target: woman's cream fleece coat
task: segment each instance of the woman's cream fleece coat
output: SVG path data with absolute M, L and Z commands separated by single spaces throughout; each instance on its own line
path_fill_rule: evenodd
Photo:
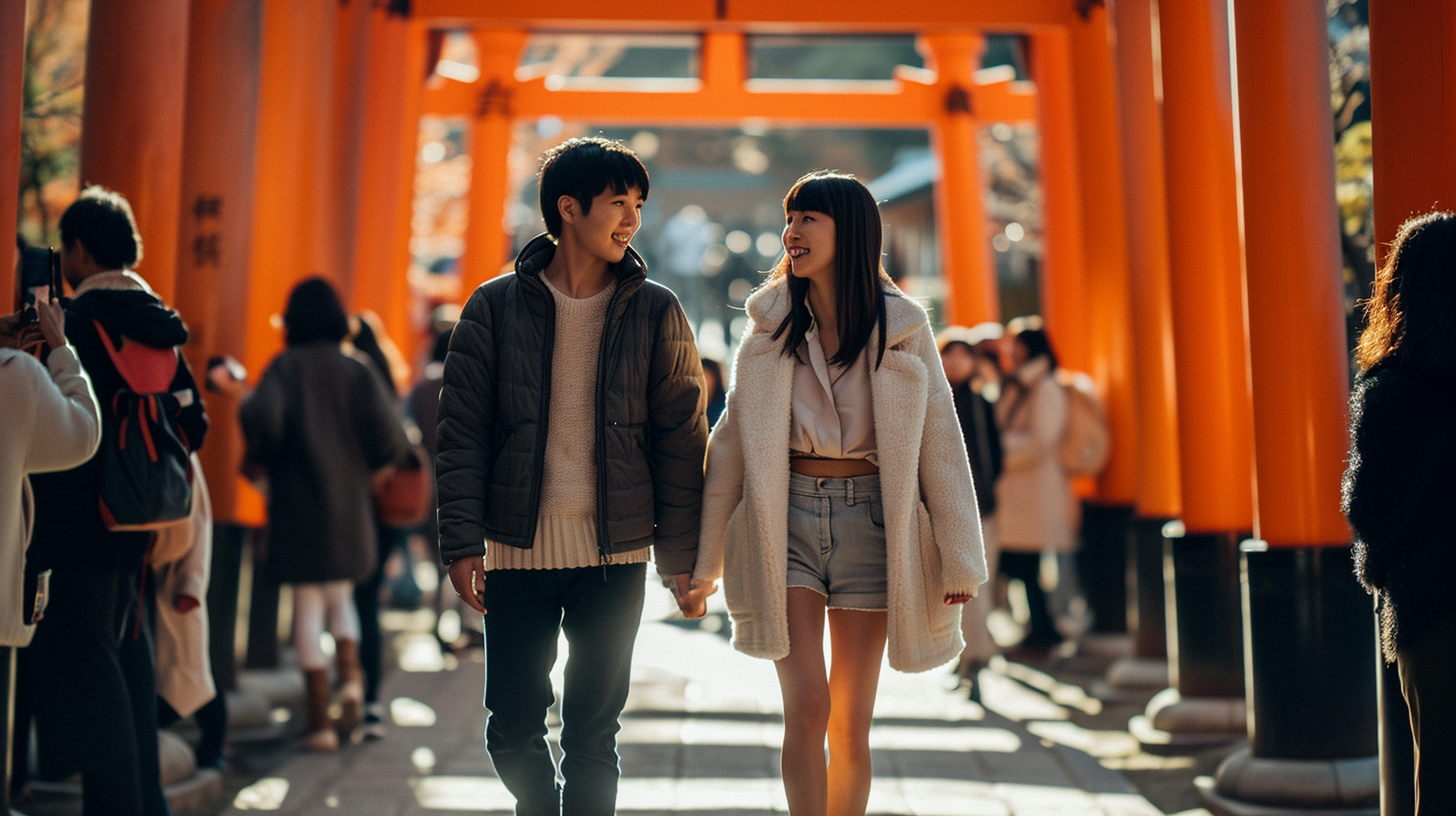
M 888 584 L 888 651 L 891 668 L 909 672 L 931 670 L 956 657 L 962 648 L 959 626 L 960 607 L 943 603 L 945 594 L 974 594 L 987 575 L 975 499 L 964 442 L 925 310 L 893 289 L 886 299 L 887 347 L 882 364 L 870 373 L 886 536 Z M 790 415 L 794 359 L 782 354 L 782 341 L 770 337 L 789 310 L 789 292 L 783 277 L 758 290 L 746 303 L 751 322 L 736 358 L 733 388 L 728 393 L 726 409 L 710 436 L 703 506 L 702 536 L 694 578 L 723 578 L 725 595 L 734 626 L 734 646 L 749 655 L 777 660 L 790 653 L 786 603 Z M 878 354 L 878 333 L 872 335 L 865 354 Z

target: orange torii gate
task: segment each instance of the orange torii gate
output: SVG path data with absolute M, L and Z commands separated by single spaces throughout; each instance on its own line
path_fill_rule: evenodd
M 1371 751 L 1359 675 L 1372 650 L 1359 637 L 1362 599 L 1339 568 L 1350 533 L 1336 512 L 1345 378 L 1329 205 L 1328 94 L 1320 4 L 1302 0 L 1158 0 L 1120 0 L 1110 14 L 1102 0 L 640 0 L 610 8 L 596 0 L 561 0 L 531 11 L 471 0 L 331 4 L 268 0 L 93 0 L 88 81 L 82 177 L 118 188 L 135 202 L 149 254 L 143 273 L 181 307 L 195 333 L 187 355 L 196 367 L 220 352 L 240 356 L 256 375 L 282 343 L 269 321 L 295 280 L 319 272 L 338 281 L 354 308 L 374 308 L 396 334 L 403 333 L 415 127 L 421 110 L 464 112 L 475 119 L 477 159 L 466 267 L 467 285 L 493 274 L 506 254 L 501 224 L 511 121 L 547 113 L 604 121 L 724 122 L 755 115 L 804 124 L 871 120 L 928 127 L 942 156 L 938 217 L 979 220 L 974 120 L 1037 118 L 1043 139 L 1042 181 L 1046 218 L 1045 313 L 1067 363 L 1092 372 L 1105 391 L 1119 445 L 1094 497 L 1100 506 L 1131 512 L 1144 527 L 1182 517 L 1189 534 L 1226 544 L 1249 530 L 1266 546 L 1239 553 L 1252 577 L 1244 629 L 1254 707 L 1252 764 L 1264 759 L 1361 760 Z M 1401 216 L 1429 205 L 1450 173 L 1416 163 L 1450 138 L 1448 121 L 1423 114 L 1424 91 L 1453 81 L 1437 57 L 1411 60 L 1400 31 L 1429 37 L 1420 55 L 1437 55 L 1453 0 L 1385 11 L 1392 25 L 1372 29 L 1376 87 L 1381 195 L 1377 221 L 1384 241 Z M 903 78 L 851 116 L 832 116 L 830 97 L 752 87 L 744 72 L 742 38 L 749 33 L 916 33 L 927 43 L 937 76 L 930 85 Z M 700 84 L 661 103 L 612 91 L 557 90 L 513 77 L 520 46 L 533 30 L 694 32 L 704 42 Z M 941 228 L 954 319 L 994 318 L 994 287 L 979 229 Z M 204 453 L 223 525 L 257 525 L 262 519 L 234 478 L 239 451 L 233 404 L 208 394 L 215 430 Z M 15 187 L 24 13 L 12 2 L 0 19 L 0 160 L 0 177 Z M 1036 97 L 974 81 L 981 34 L 1023 32 L 1031 41 Z M 471 28 L 481 49 L 481 83 L 426 91 L 428 32 L 447 27 Z M 1301 693 L 1336 675 L 1354 678 L 1347 700 Z M 1221 794 L 1256 802 L 1261 794 L 1233 783 Z M 1237 54 L 1228 50 L 1230 6 L 1237 26 Z M 1306 624 L 1328 619 L 1349 625 L 1338 631 Z M 1273 659 L 1294 654 L 1311 657 L 1298 665 Z M 0 201 L 0 214 L 14 216 L 14 199 Z

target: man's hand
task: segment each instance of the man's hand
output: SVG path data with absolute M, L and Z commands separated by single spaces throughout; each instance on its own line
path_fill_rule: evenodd
M 484 591 L 485 573 L 483 556 L 474 556 L 460 559 L 450 564 L 448 568 L 449 577 L 457 595 L 469 606 L 482 614 L 487 613 L 484 603 Z
M 687 618 L 700 618 L 706 615 L 706 599 L 717 591 L 718 587 L 716 581 L 694 580 L 688 572 L 672 576 L 670 588 L 682 614 Z

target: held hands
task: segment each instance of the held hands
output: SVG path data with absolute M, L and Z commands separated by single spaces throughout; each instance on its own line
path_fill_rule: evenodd
M 698 580 L 692 579 L 690 573 L 683 573 L 664 580 L 664 584 L 670 589 L 681 612 L 687 618 L 700 618 L 706 616 L 706 601 L 709 596 L 717 592 L 718 586 L 716 581 Z
M 48 299 L 44 301 L 37 300 L 35 306 L 39 319 L 39 327 L 46 344 L 53 349 L 61 347 L 66 344 L 64 310 L 58 300 Z
M 972 596 L 968 594 L 947 594 L 944 598 L 944 604 L 949 605 L 964 604 L 968 602 Z
M 487 613 L 484 603 L 484 594 L 485 572 L 483 556 L 474 556 L 460 559 L 450 564 L 448 568 L 449 577 L 457 595 L 469 606 L 482 614 Z

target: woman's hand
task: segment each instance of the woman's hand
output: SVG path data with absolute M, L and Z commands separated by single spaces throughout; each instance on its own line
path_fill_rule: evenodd
M 971 598 L 972 596 L 968 594 L 946 594 L 944 598 L 944 603 L 947 605 L 954 605 L 967 603 Z
M 706 598 L 717 592 L 718 586 L 716 581 L 694 580 L 689 573 L 674 575 L 669 586 L 682 614 L 687 618 L 700 618 L 706 616 Z

